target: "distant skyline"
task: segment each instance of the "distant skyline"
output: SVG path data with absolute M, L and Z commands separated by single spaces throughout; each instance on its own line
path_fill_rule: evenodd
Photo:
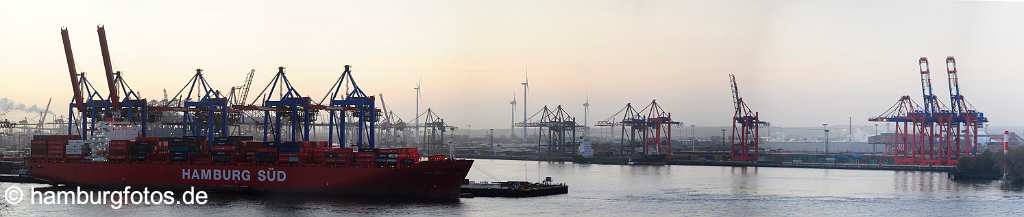
M 632 1 L 602 0 L 452 1 L 119 1 L 17 1 L 0 8 L 0 67 L 4 76 L 0 94 L 7 104 L 43 107 L 52 96 L 54 113 L 66 115 L 71 93 L 59 32 L 61 26 L 69 29 L 77 65 L 105 96 L 103 70 L 95 28 L 99 24 L 105 25 L 114 69 L 123 71 L 127 81 L 147 99 L 162 100 L 164 88 L 172 95 L 201 67 L 214 87 L 225 92 L 242 81 L 244 72 L 257 70 L 251 94 L 257 94 L 273 75 L 277 66 L 286 66 L 289 77 L 302 94 L 320 100 L 345 65 L 352 65 L 355 78 L 368 94 L 384 94 L 387 105 L 411 123 L 414 116 L 416 81 L 423 79 L 422 111 L 429 107 L 458 127 L 508 128 L 511 123 L 509 102 L 516 93 L 516 119 L 522 119 L 522 82 L 528 65 L 530 82 L 529 109 L 531 114 L 545 105 L 562 105 L 583 123 L 583 103 L 590 97 L 590 124 L 607 118 L 628 102 L 641 106 L 655 99 L 685 125 L 727 126 L 732 113 L 728 74 L 736 73 L 742 95 L 752 109 L 775 126 L 806 127 L 847 124 L 847 117 L 853 116 L 855 125 L 871 125 L 865 119 L 880 114 L 904 94 L 921 101 L 916 59 L 924 55 L 932 61 L 932 80 L 937 96 L 948 104 L 944 57 L 952 55 L 958 59 L 962 92 L 972 104 L 989 117 L 992 125 L 1024 125 L 1024 101 L 1014 99 L 1024 88 L 1019 70 L 1024 68 L 1024 31 L 1017 27 L 1024 18 L 1022 1 L 792 1 L 730 0 L 718 1 L 668 0 Z

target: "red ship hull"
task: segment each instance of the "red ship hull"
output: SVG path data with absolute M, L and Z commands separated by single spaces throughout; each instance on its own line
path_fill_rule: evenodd
M 31 176 L 58 184 L 103 187 L 132 186 L 137 187 L 184 189 L 194 186 L 199 189 L 218 190 L 230 190 L 264 192 L 379 197 L 402 199 L 457 200 L 461 184 L 472 164 L 473 160 L 434 160 L 418 162 L 408 167 L 393 168 L 340 166 L 311 165 L 249 164 L 203 164 L 180 162 L 64 162 L 38 161 L 31 164 Z

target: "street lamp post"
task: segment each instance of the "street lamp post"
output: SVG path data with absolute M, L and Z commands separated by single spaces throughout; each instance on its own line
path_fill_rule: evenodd
M 879 124 L 875 123 L 874 126 L 875 133 L 876 139 L 878 135 L 879 137 L 879 132 L 878 130 Z M 877 144 L 872 144 L 872 154 L 877 153 Z
M 695 152 L 696 137 L 695 132 L 695 125 L 692 124 L 690 125 L 691 129 L 691 138 L 690 136 L 691 144 L 691 152 Z
M 491 150 L 492 152 L 492 156 L 496 156 L 496 151 L 494 141 L 494 129 L 489 129 L 490 145 Z
M 722 139 L 721 137 L 723 147 L 727 149 L 728 151 L 728 147 L 726 143 L 726 131 L 728 130 L 724 129 L 721 129 L 722 137 Z
M 825 146 L 825 152 L 824 152 L 826 155 L 829 154 L 829 137 L 830 131 L 827 127 L 828 125 L 829 124 L 825 123 L 823 124 L 822 125 L 824 130 L 825 136 L 824 144 Z

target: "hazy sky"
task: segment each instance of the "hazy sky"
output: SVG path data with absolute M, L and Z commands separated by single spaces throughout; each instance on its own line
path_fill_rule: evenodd
M 255 68 L 254 95 L 272 76 L 277 66 L 286 66 L 289 77 L 301 93 L 319 99 L 340 73 L 343 64 L 351 64 L 360 85 L 369 93 L 384 93 L 387 103 L 407 120 L 413 117 L 416 79 L 423 78 L 423 107 L 431 107 L 459 127 L 502 128 L 509 126 L 512 92 L 521 100 L 523 75 L 528 68 L 531 87 L 529 102 L 531 114 L 543 105 L 563 105 L 582 120 L 584 99 L 591 97 L 591 122 L 606 118 L 628 102 L 644 104 L 655 98 L 681 122 L 705 126 L 728 124 L 732 113 L 727 74 L 737 73 L 741 92 L 751 108 L 776 126 L 817 126 L 822 123 L 845 124 L 850 115 L 857 125 L 887 109 L 901 95 L 910 94 L 920 102 L 917 57 L 930 56 L 936 95 L 948 102 L 946 75 L 941 63 L 948 54 L 959 57 L 962 89 L 968 100 L 989 116 L 994 126 L 1024 123 L 1023 104 L 1015 95 L 1024 89 L 1017 69 L 1024 69 L 1024 29 L 1024 3 L 983 1 L 887 1 L 647 0 L 623 1 L 601 0 L 553 1 L 549 0 L 385 1 L 246 1 L 14 1 L 0 5 L 0 74 L 0 96 L 19 103 L 44 105 L 50 96 L 58 103 L 57 112 L 65 115 L 71 92 L 59 32 L 61 25 L 69 29 L 78 66 L 106 95 L 95 25 L 106 24 L 113 64 L 144 97 L 159 101 L 165 88 L 173 95 L 199 66 L 215 87 L 224 91 L 241 82 L 243 73 Z

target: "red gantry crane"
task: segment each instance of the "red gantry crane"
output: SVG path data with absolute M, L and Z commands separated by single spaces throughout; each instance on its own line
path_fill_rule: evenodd
M 644 133 L 645 140 L 644 151 L 645 155 L 658 155 L 663 156 L 667 159 L 671 159 L 672 152 L 671 139 L 671 126 L 680 124 L 680 122 L 674 121 L 672 119 L 671 114 L 663 110 L 656 100 L 651 100 L 653 101 L 640 111 L 646 118 L 646 129 Z
M 734 113 L 732 123 L 732 132 L 730 137 L 731 145 L 731 159 L 738 161 L 758 161 L 760 152 L 759 143 L 760 141 L 759 128 L 769 126 L 769 123 L 759 119 L 759 114 L 751 110 L 740 95 L 738 90 L 738 86 L 736 82 L 735 75 L 730 74 L 731 87 L 734 105 Z
M 975 110 L 972 105 L 965 101 L 960 91 L 955 58 L 951 57 L 946 57 L 946 66 L 951 104 L 949 108 L 945 107 L 933 93 L 930 75 L 929 63 L 926 57 L 920 57 L 919 62 L 919 70 L 923 102 L 919 108 L 912 102 L 909 96 L 901 97 L 898 103 L 882 114 L 868 120 L 876 122 L 893 122 L 897 126 L 895 134 L 885 141 L 887 154 L 892 155 L 895 164 L 928 166 L 933 165 L 955 165 L 962 153 L 976 154 L 977 146 L 977 129 L 981 127 L 988 121 L 984 114 Z
M 638 157 L 644 159 L 656 160 L 661 157 L 670 160 L 672 151 L 671 142 L 671 126 L 681 124 L 671 118 L 671 113 L 666 112 L 654 99 L 648 105 L 638 110 L 630 103 L 605 120 L 597 121 L 594 126 L 603 127 L 609 127 L 614 138 L 614 130 L 616 126 L 620 127 L 620 139 L 621 155 L 628 157 Z
M 886 154 L 892 155 L 897 159 L 914 159 L 910 151 L 912 150 L 911 141 L 918 125 L 915 121 L 921 118 L 915 116 L 920 109 L 918 105 L 913 101 L 909 95 L 904 95 L 899 98 L 897 102 L 884 112 L 878 116 L 868 119 L 872 122 L 883 122 L 894 123 L 895 127 L 894 136 L 888 138 L 885 142 L 885 150 Z
M 955 158 L 959 158 L 961 154 L 968 154 L 972 156 L 976 155 L 978 151 L 978 129 L 984 127 L 984 123 L 989 122 L 983 113 L 976 110 L 973 105 L 966 101 L 960 90 L 957 65 L 955 58 L 949 55 L 946 59 L 946 66 L 950 97 L 950 111 L 953 116 L 953 135 L 955 150 Z

